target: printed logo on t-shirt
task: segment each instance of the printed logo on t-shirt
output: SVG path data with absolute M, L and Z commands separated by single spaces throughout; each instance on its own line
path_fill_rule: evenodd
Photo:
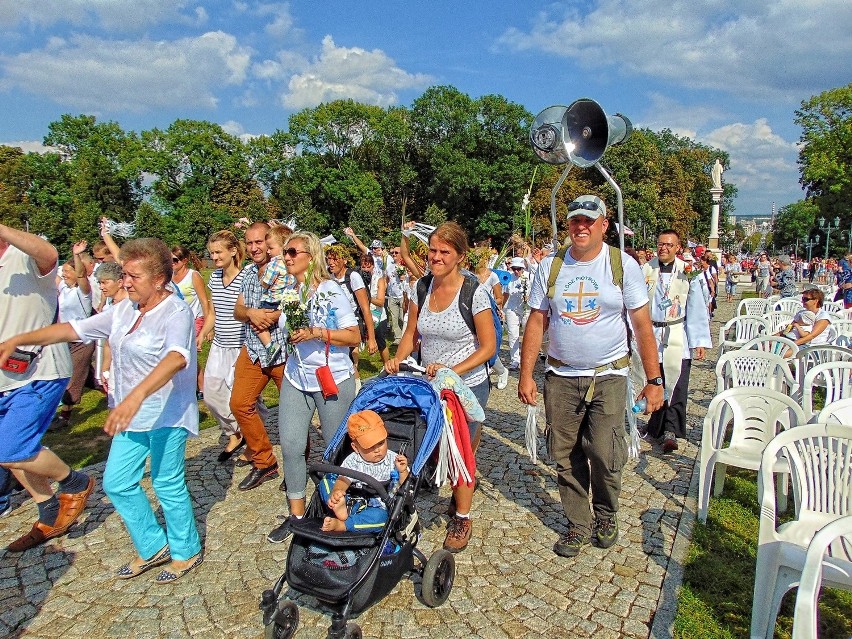
M 601 311 L 598 301 L 599 291 L 599 286 L 596 280 L 588 276 L 579 276 L 567 282 L 562 293 L 562 304 L 563 310 L 560 310 L 560 318 L 564 324 L 570 324 L 583 325 L 592 323 L 597 320 L 600 315 Z

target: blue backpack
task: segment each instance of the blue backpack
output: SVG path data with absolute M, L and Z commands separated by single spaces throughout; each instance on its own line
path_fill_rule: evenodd
M 466 271 L 462 272 L 464 279 L 458 301 L 459 311 L 472 334 L 476 336 L 475 324 L 472 310 L 473 298 L 476 290 L 480 283 L 476 276 Z M 503 327 L 498 312 L 496 302 L 489 290 L 488 294 L 495 331 L 496 341 L 496 348 L 494 354 L 488 359 L 487 364 L 489 368 L 493 366 L 499 355 L 503 337 Z M 433 277 L 431 273 L 427 273 L 417 282 L 417 294 L 418 308 L 422 308 Z

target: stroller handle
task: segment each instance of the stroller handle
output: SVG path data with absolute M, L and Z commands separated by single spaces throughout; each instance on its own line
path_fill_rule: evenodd
M 390 505 L 391 499 L 384 485 L 370 475 L 339 466 L 328 464 L 319 463 L 310 465 L 309 472 L 312 476 L 317 476 L 318 480 L 319 475 L 332 473 L 352 479 L 368 485 L 386 505 Z

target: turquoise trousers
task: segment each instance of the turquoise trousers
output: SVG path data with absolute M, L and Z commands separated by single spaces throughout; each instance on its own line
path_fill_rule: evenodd
M 173 560 L 187 560 L 200 552 L 201 546 L 185 477 L 185 449 L 188 432 L 179 426 L 143 432 L 123 432 L 113 438 L 103 479 L 104 490 L 124 522 L 140 557 L 148 560 L 168 543 Z M 140 484 L 148 457 L 152 460 L 150 471 L 153 489 L 161 505 L 166 525 L 165 532 L 159 523 L 149 499 Z

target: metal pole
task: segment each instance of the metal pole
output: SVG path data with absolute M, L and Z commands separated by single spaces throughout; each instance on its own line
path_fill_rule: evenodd
M 618 185 L 598 161 L 594 165 L 610 185 L 616 192 L 617 200 L 620 248 L 623 252 L 625 247 L 624 224 L 624 216 L 622 191 Z
M 554 253 L 558 248 L 556 212 L 556 196 L 573 165 L 568 163 L 557 181 L 552 190 L 550 203 L 551 211 L 552 233 L 552 245 Z
M 832 227 L 830 220 L 826 220 L 826 242 L 825 255 L 825 259 L 828 259 L 829 255 L 829 251 L 830 231 Z

